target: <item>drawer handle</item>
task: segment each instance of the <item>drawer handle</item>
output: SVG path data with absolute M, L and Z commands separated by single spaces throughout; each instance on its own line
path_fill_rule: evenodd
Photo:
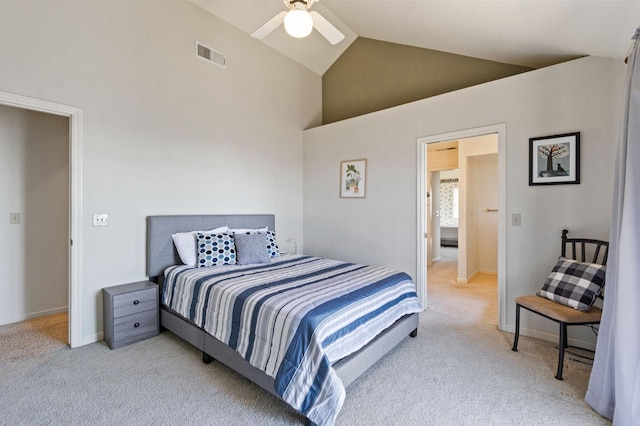
M 139 300 L 134 300 L 133 303 L 133 305 L 138 305 L 140 303 Z
M 138 328 L 140 325 L 141 324 L 137 322 L 135 323 L 134 324 L 134 328 Z

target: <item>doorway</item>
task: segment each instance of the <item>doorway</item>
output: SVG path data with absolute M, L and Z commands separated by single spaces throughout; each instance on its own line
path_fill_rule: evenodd
M 487 194 L 482 191 L 487 185 L 468 185 L 462 184 L 459 188 L 459 216 L 458 233 L 457 268 L 456 284 L 464 284 L 475 278 L 483 278 L 487 272 L 497 272 L 497 292 L 494 285 L 494 298 L 497 313 L 492 314 L 500 329 L 505 329 L 505 246 L 506 218 L 505 147 L 505 124 L 484 127 L 437 135 L 418 138 L 418 231 L 418 266 L 417 277 L 418 293 L 424 307 L 428 308 L 427 292 L 428 280 L 427 265 L 434 259 L 447 257 L 451 258 L 451 250 L 438 244 L 436 250 L 441 249 L 440 256 L 432 256 L 429 251 L 433 252 L 435 244 L 431 235 L 442 240 L 442 228 L 439 237 L 437 232 L 430 231 L 429 207 L 434 212 L 433 206 L 429 199 L 431 195 L 426 189 L 433 188 L 433 174 L 428 170 L 429 156 L 436 147 L 447 146 L 438 144 L 465 140 L 466 146 L 459 153 L 460 182 L 477 182 L 487 170 L 486 163 L 491 161 L 496 166 L 497 184 L 495 200 L 487 200 Z M 490 250 L 480 250 L 479 238 L 486 240 L 486 235 L 478 236 L 486 224 L 482 221 L 488 218 L 494 222 L 496 230 L 494 235 L 495 271 L 490 271 L 484 267 L 486 259 L 480 259 Z M 492 152 L 483 145 L 485 139 L 493 139 L 496 149 Z M 476 198 L 487 203 L 473 203 Z
M 0 194 L 0 205 L 9 219 L 0 222 L 0 250 L 4 264 L 1 271 L 3 296 L 0 300 L 0 324 L 9 324 L 41 317 L 60 316 L 51 334 L 67 345 L 68 323 L 67 319 L 68 303 L 68 252 L 69 192 L 68 118 L 24 109 L 0 105 L 0 180 L 2 187 Z
M 81 175 L 82 117 L 82 110 L 75 107 L 4 92 L 0 92 L 0 105 L 61 116 L 68 117 L 68 183 L 69 187 L 68 210 L 68 286 L 68 342 L 71 347 L 77 347 L 82 345 L 82 296 L 79 282 L 81 275 L 81 247 L 82 243 L 81 226 Z M 11 215 L 11 221 L 19 219 Z
M 427 275 L 429 302 L 428 308 L 438 312 L 454 315 L 458 319 L 468 322 L 480 322 L 497 326 L 497 224 L 498 198 L 497 149 L 497 134 L 484 136 L 447 142 L 432 143 L 427 146 L 428 198 L 427 220 L 429 224 L 427 234 L 433 236 L 427 246 Z M 462 235 L 465 244 L 459 244 L 459 227 L 462 215 L 467 229 Z M 452 159 L 443 162 L 443 152 Z M 459 264 L 458 258 L 466 259 L 466 265 Z M 464 204 L 460 202 L 460 193 L 465 194 Z M 474 143 L 474 150 L 470 153 L 468 147 Z M 460 180 L 461 168 L 465 178 Z M 458 161 L 465 163 L 459 167 Z M 477 145 L 486 144 L 485 148 Z

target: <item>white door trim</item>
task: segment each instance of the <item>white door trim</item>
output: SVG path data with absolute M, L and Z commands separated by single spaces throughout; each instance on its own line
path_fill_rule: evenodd
M 80 108 L 0 91 L 0 105 L 25 109 L 62 116 L 69 117 L 69 162 L 70 174 L 69 239 L 70 243 L 69 250 L 69 343 L 72 348 L 82 346 L 82 287 L 80 283 L 82 275 L 81 249 L 82 245 L 82 171 L 82 112 Z
M 426 195 L 425 189 L 427 168 L 426 166 L 427 144 L 492 134 L 498 134 L 498 175 L 499 185 L 498 242 L 498 328 L 505 331 L 506 324 L 506 203 L 506 124 L 502 123 L 488 126 L 457 131 L 449 133 L 420 137 L 417 140 L 417 168 L 418 174 L 417 193 L 417 272 L 416 276 L 418 296 L 424 308 L 427 309 L 426 254 L 427 256 L 425 235 L 426 229 L 425 219 Z

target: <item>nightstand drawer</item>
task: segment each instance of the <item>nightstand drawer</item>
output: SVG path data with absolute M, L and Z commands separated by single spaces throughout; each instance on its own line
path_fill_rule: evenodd
M 158 334 L 158 313 L 156 309 L 115 319 L 114 322 L 114 338 L 112 347 L 116 348 L 154 336 Z
M 113 349 L 155 336 L 159 333 L 159 309 L 158 305 L 159 297 L 158 293 L 159 289 L 155 283 L 148 281 L 143 281 L 103 288 L 104 338 L 105 342 Z
M 125 316 L 156 309 L 158 303 L 157 298 L 157 290 L 154 288 L 150 288 L 146 289 L 128 293 L 113 295 L 113 314 L 114 318 L 119 318 Z

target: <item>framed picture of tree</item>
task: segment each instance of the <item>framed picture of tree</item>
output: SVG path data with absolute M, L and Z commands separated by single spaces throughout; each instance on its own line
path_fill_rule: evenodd
M 580 184 L 580 132 L 565 134 L 532 138 L 529 139 L 529 154 L 530 158 L 529 171 L 529 185 L 572 184 Z
M 340 198 L 365 198 L 366 191 L 367 169 L 367 159 L 359 159 L 357 160 L 353 160 L 341 161 L 340 166 Z

